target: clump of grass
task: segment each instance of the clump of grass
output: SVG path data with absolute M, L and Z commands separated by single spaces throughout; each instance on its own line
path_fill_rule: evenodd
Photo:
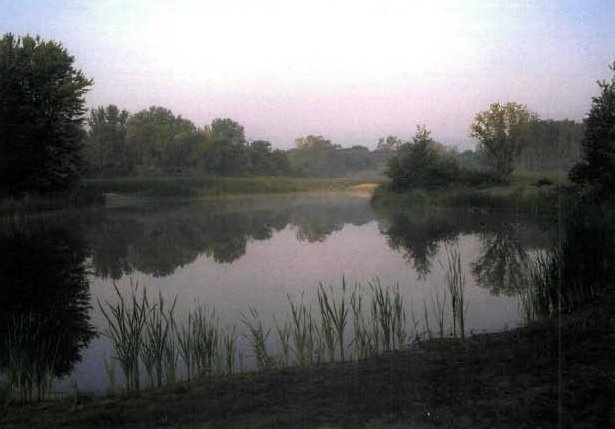
M 214 373 L 218 352 L 219 340 L 219 323 L 215 313 L 215 308 L 208 317 L 204 307 L 198 306 L 192 314 L 192 361 L 194 365 L 193 371 L 198 374 L 212 376 Z
M 264 328 L 262 322 L 256 309 L 252 307 L 250 309 L 250 316 L 242 315 L 242 320 L 244 324 L 248 329 L 249 333 L 248 337 L 255 357 L 258 369 L 267 369 L 272 367 L 275 362 L 267 350 L 267 340 L 271 330 Z
M 104 334 L 111 339 L 118 360 L 123 371 L 126 391 L 130 393 L 139 391 L 139 357 L 142 349 L 144 328 L 146 323 L 148 306 L 147 301 L 146 291 L 145 287 L 139 300 L 137 296 L 138 284 L 134 286 L 129 305 L 115 283 L 114 288 L 119 301 L 115 304 L 105 301 L 104 305 L 98 300 L 99 307 L 109 326 Z
M 441 301 L 440 296 L 437 292 L 434 299 L 433 295 L 431 299 L 433 313 L 435 318 L 438 330 L 438 334 L 441 339 L 445 336 L 445 324 L 444 320 L 445 316 L 446 296 L 446 289 L 444 289 L 443 297 Z
M 345 360 L 345 350 L 344 333 L 347 322 L 349 312 L 349 308 L 346 304 L 346 283 L 344 278 L 342 278 L 342 294 L 339 302 L 336 302 L 333 295 L 333 287 L 329 287 L 330 296 L 321 282 L 317 293 L 321 316 L 321 333 L 324 337 L 329 352 L 329 356 L 331 361 L 335 360 L 335 343 L 337 342 L 341 362 Z
M 7 328 L 6 350 L 8 361 L 6 372 L 9 389 L 18 395 L 18 401 L 24 402 L 36 400 L 41 401 L 45 399 L 50 391 L 55 371 L 56 363 L 59 354 L 60 338 L 56 337 L 49 337 L 44 334 L 44 328 L 48 322 L 37 315 L 29 312 L 10 319 Z
M 224 353 L 223 360 L 226 374 L 230 375 L 234 373 L 236 363 L 237 341 L 236 332 L 236 328 L 234 325 L 229 332 L 224 334 L 222 340 Z
M 279 366 L 289 366 L 290 350 L 290 341 L 291 331 L 289 322 L 286 320 L 282 323 L 277 322 L 274 316 L 274 323 L 276 330 L 277 335 L 280 346 L 277 362 Z
M 315 340 L 315 325 L 309 307 L 303 303 L 303 293 L 300 303 L 295 303 L 289 295 L 288 299 L 291 311 L 291 335 L 294 345 L 294 352 L 297 364 L 303 367 L 311 367 L 314 362 Z
M 176 343 L 177 344 L 179 357 L 183 360 L 186 371 L 188 381 L 190 381 L 192 377 L 193 364 L 194 360 L 193 358 L 194 346 L 194 338 L 193 319 L 192 314 L 188 314 L 187 325 L 180 325 L 174 324 Z
M 169 366 L 173 361 L 174 348 L 168 343 L 174 340 L 172 327 L 173 321 L 173 315 L 177 298 L 175 298 L 168 312 L 165 312 L 165 303 L 161 293 L 159 291 L 158 301 L 152 304 L 146 299 L 144 301 L 146 310 L 145 334 L 143 338 L 143 354 L 142 359 L 148 373 L 148 377 L 151 385 L 153 385 L 153 372 L 156 376 L 157 387 L 162 387 L 164 374 L 169 372 Z
M 398 284 L 394 289 L 388 288 L 383 288 L 378 279 L 375 283 L 370 283 L 370 288 L 373 294 L 371 307 L 373 343 L 376 345 L 376 352 L 404 348 L 407 335 L 405 325 L 406 318 L 403 303 L 403 299 L 400 293 Z
M 355 360 L 359 360 L 367 358 L 371 354 L 372 346 L 371 340 L 368 329 L 366 326 L 367 324 L 363 316 L 362 299 L 362 295 L 360 291 L 360 287 L 357 283 L 351 295 L 350 302 L 353 324 L 353 338 L 352 342 L 353 346 L 353 356 Z
M 462 268 L 461 256 L 458 248 L 446 245 L 445 248 L 447 266 L 442 265 L 445 270 L 448 292 L 451 298 L 451 307 L 453 326 L 453 336 L 456 336 L 458 330 L 461 338 L 465 338 L 465 313 L 466 309 L 464 305 L 465 275 Z

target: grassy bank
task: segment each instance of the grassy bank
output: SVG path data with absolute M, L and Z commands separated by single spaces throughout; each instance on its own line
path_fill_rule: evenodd
M 355 186 L 365 184 L 366 180 L 360 177 L 352 178 L 307 178 L 285 177 L 226 177 L 204 176 L 187 176 L 183 177 L 134 177 L 103 179 L 87 179 L 86 184 L 100 193 L 108 193 L 130 195 L 135 195 L 141 197 L 190 197 L 274 193 L 284 193 L 318 191 L 339 191 L 348 190 Z
M 43 195 L 35 194 L 28 194 L 18 197 L 8 197 L 0 198 L 0 219 L 5 218 L 18 218 L 32 214 L 77 208 L 99 206 L 104 205 L 105 201 L 104 194 L 98 190 L 85 183 L 75 189 L 70 191 L 47 194 Z
M 472 208 L 485 210 L 504 209 L 532 212 L 542 212 L 551 211 L 560 204 L 562 199 L 567 199 L 572 189 L 565 172 L 516 172 L 507 183 L 495 185 L 471 187 L 467 186 L 454 186 L 430 189 L 415 189 L 405 192 L 391 192 L 386 184 L 381 185 L 374 193 L 373 200 L 376 204 L 399 206 L 450 207 Z

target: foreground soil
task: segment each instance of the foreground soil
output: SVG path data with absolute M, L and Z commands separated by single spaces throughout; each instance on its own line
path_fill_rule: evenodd
M 332 364 L 310 370 L 290 369 L 240 375 L 230 378 L 180 384 L 171 389 L 141 393 L 138 398 L 111 397 L 107 398 L 74 397 L 40 404 L 10 407 L 0 411 L 0 427 L 88 427 L 188 427 L 192 428 L 225 427 L 359 427 L 374 428 L 385 427 L 524 428 L 553 427 L 598 428 L 615 427 L 615 294 L 611 289 L 602 299 L 572 315 L 501 333 L 475 335 L 465 340 L 441 339 L 422 342 L 405 351 L 386 354 L 358 363 Z

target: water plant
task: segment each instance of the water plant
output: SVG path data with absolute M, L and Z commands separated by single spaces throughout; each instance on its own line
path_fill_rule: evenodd
M 205 308 L 198 305 L 191 315 L 192 317 L 192 361 L 194 365 L 194 371 L 199 374 L 210 375 L 214 373 L 215 366 L 218 353 L 219 339 L 219 323 L 213 308 L 209 317 Z
M 146 291 L 144 287 L 140 299 L 137 298 L 138 283 L 134 286 L 129 305 L 117 286 L 114 282 L 114 289 L 119 300 L 115 305 L 106 300 L 104 304 L 98 301 L 98 305 L 108 325 L 108 329 L 103 333 L 112 340 L 116 356 L 124 373 L 126 392 L 135 392 L 139 390 L 139 356 L 142 350 L 143 338 L 143 333 L 146 321 L 148 308 Z
M 258 369 L 267 369 L 273 367 L 274 360 L 268 352 L 267 349 L 267 339 L 270 333 L 270 330 L 264 328 L 261 320 L 257 311 L 254 307 L 250 307 L 250 316 L 242 315 L 242 321 L 247 328 L 249 332 L 248 338 L 250 342 L 256 361 Z
M 60 338 L 45 335 L 43 329 L 49 322 L 44 320 L 35 313 L 28 312 L 10 319 L 7 325 L 6 354 L 8 359 L 6 371 L 8 384 L 11 391 L 17 393 L 19 402 L 36 400 L 40 401 L 44 400 L 51 390 L 51 385 L 55 371 L 56 361 L 59 354 Z
M 313 364 L 314 352 L 314 323 L 312 318 L 310 309 L 304 303 L 302 294 L 301 300 L 298 304 L 293 301 L 290 295 L 287 296 L 291 311 L 291 336 L 293 340 L 295 357 L 298 364 L 303 367 L 308 367 Z
M 234 325 L 231 330 L 223 335 L 223 339 L 222 339 L 224 354 L 223 356 L 224 368 L 226 374 L 230 375 L 234 373 L 234 371 L 236 360 L 237 345 L 236 328 Z
M 438 332 L 439 337 L 443 338 L 445 334 L 445 324 L 444 320 L 445 316 L 446 296 L 446 289 L 444 289 L 442 301 L 440 298 L 440 296 L 437 292 L 435 295 L 435 301 L 433 295 L 431 299 L 433 313 L 436 321 Z
M 441 264 L 445 271 L 446 283 L 451 300 L 452 324 L 453 336 L 456 336 L 458 330 L 461 338 L 465 338 L 465 313 L 466 309 L 464 303 L 465 275 L 462 268 L 461 256 L 458 247 L 453 247 L 445 245 L 446 260 L 447 266 Z
M 322 324 L 321 325 L 321 333 L 324 337 L 327 345 L 331 361 L 335 360 L 334 342 L 338 343 L 340 361 L 345 361 L 345 350 L 344 333 L 347 322 L 349 311 L 346 301 L 346 285 L 345 278 L 342 276 L 342 293 L 339 302 L 334 299 L 333 292 L 333 287 L 329 287 L 329 294 L 322 283 L 319 284 L 319 288 L 317 294 L 321 315 Z
M 283 323 L 278 323 L 274 315 L 274 323 L 280 347 L 278 355 L 277 364 L 280 366 L 289 366 L 290 348 L 290 336 L 291 334 L 289 321 L 285 319 Z

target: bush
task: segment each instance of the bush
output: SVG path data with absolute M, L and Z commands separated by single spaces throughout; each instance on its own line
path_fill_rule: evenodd
M 391 180 L 391 188 L 396 191 L 422 187 L 440 187 L 448 185 L 456 181 L 459 174 L 459 168 L 454 158 L 440 145 L 430 137 L 430 133 L 423 126 L 419 126 L 416 133 L 411 142 L 402 144 L 397 155 L 390 159 L 385 173 Z

